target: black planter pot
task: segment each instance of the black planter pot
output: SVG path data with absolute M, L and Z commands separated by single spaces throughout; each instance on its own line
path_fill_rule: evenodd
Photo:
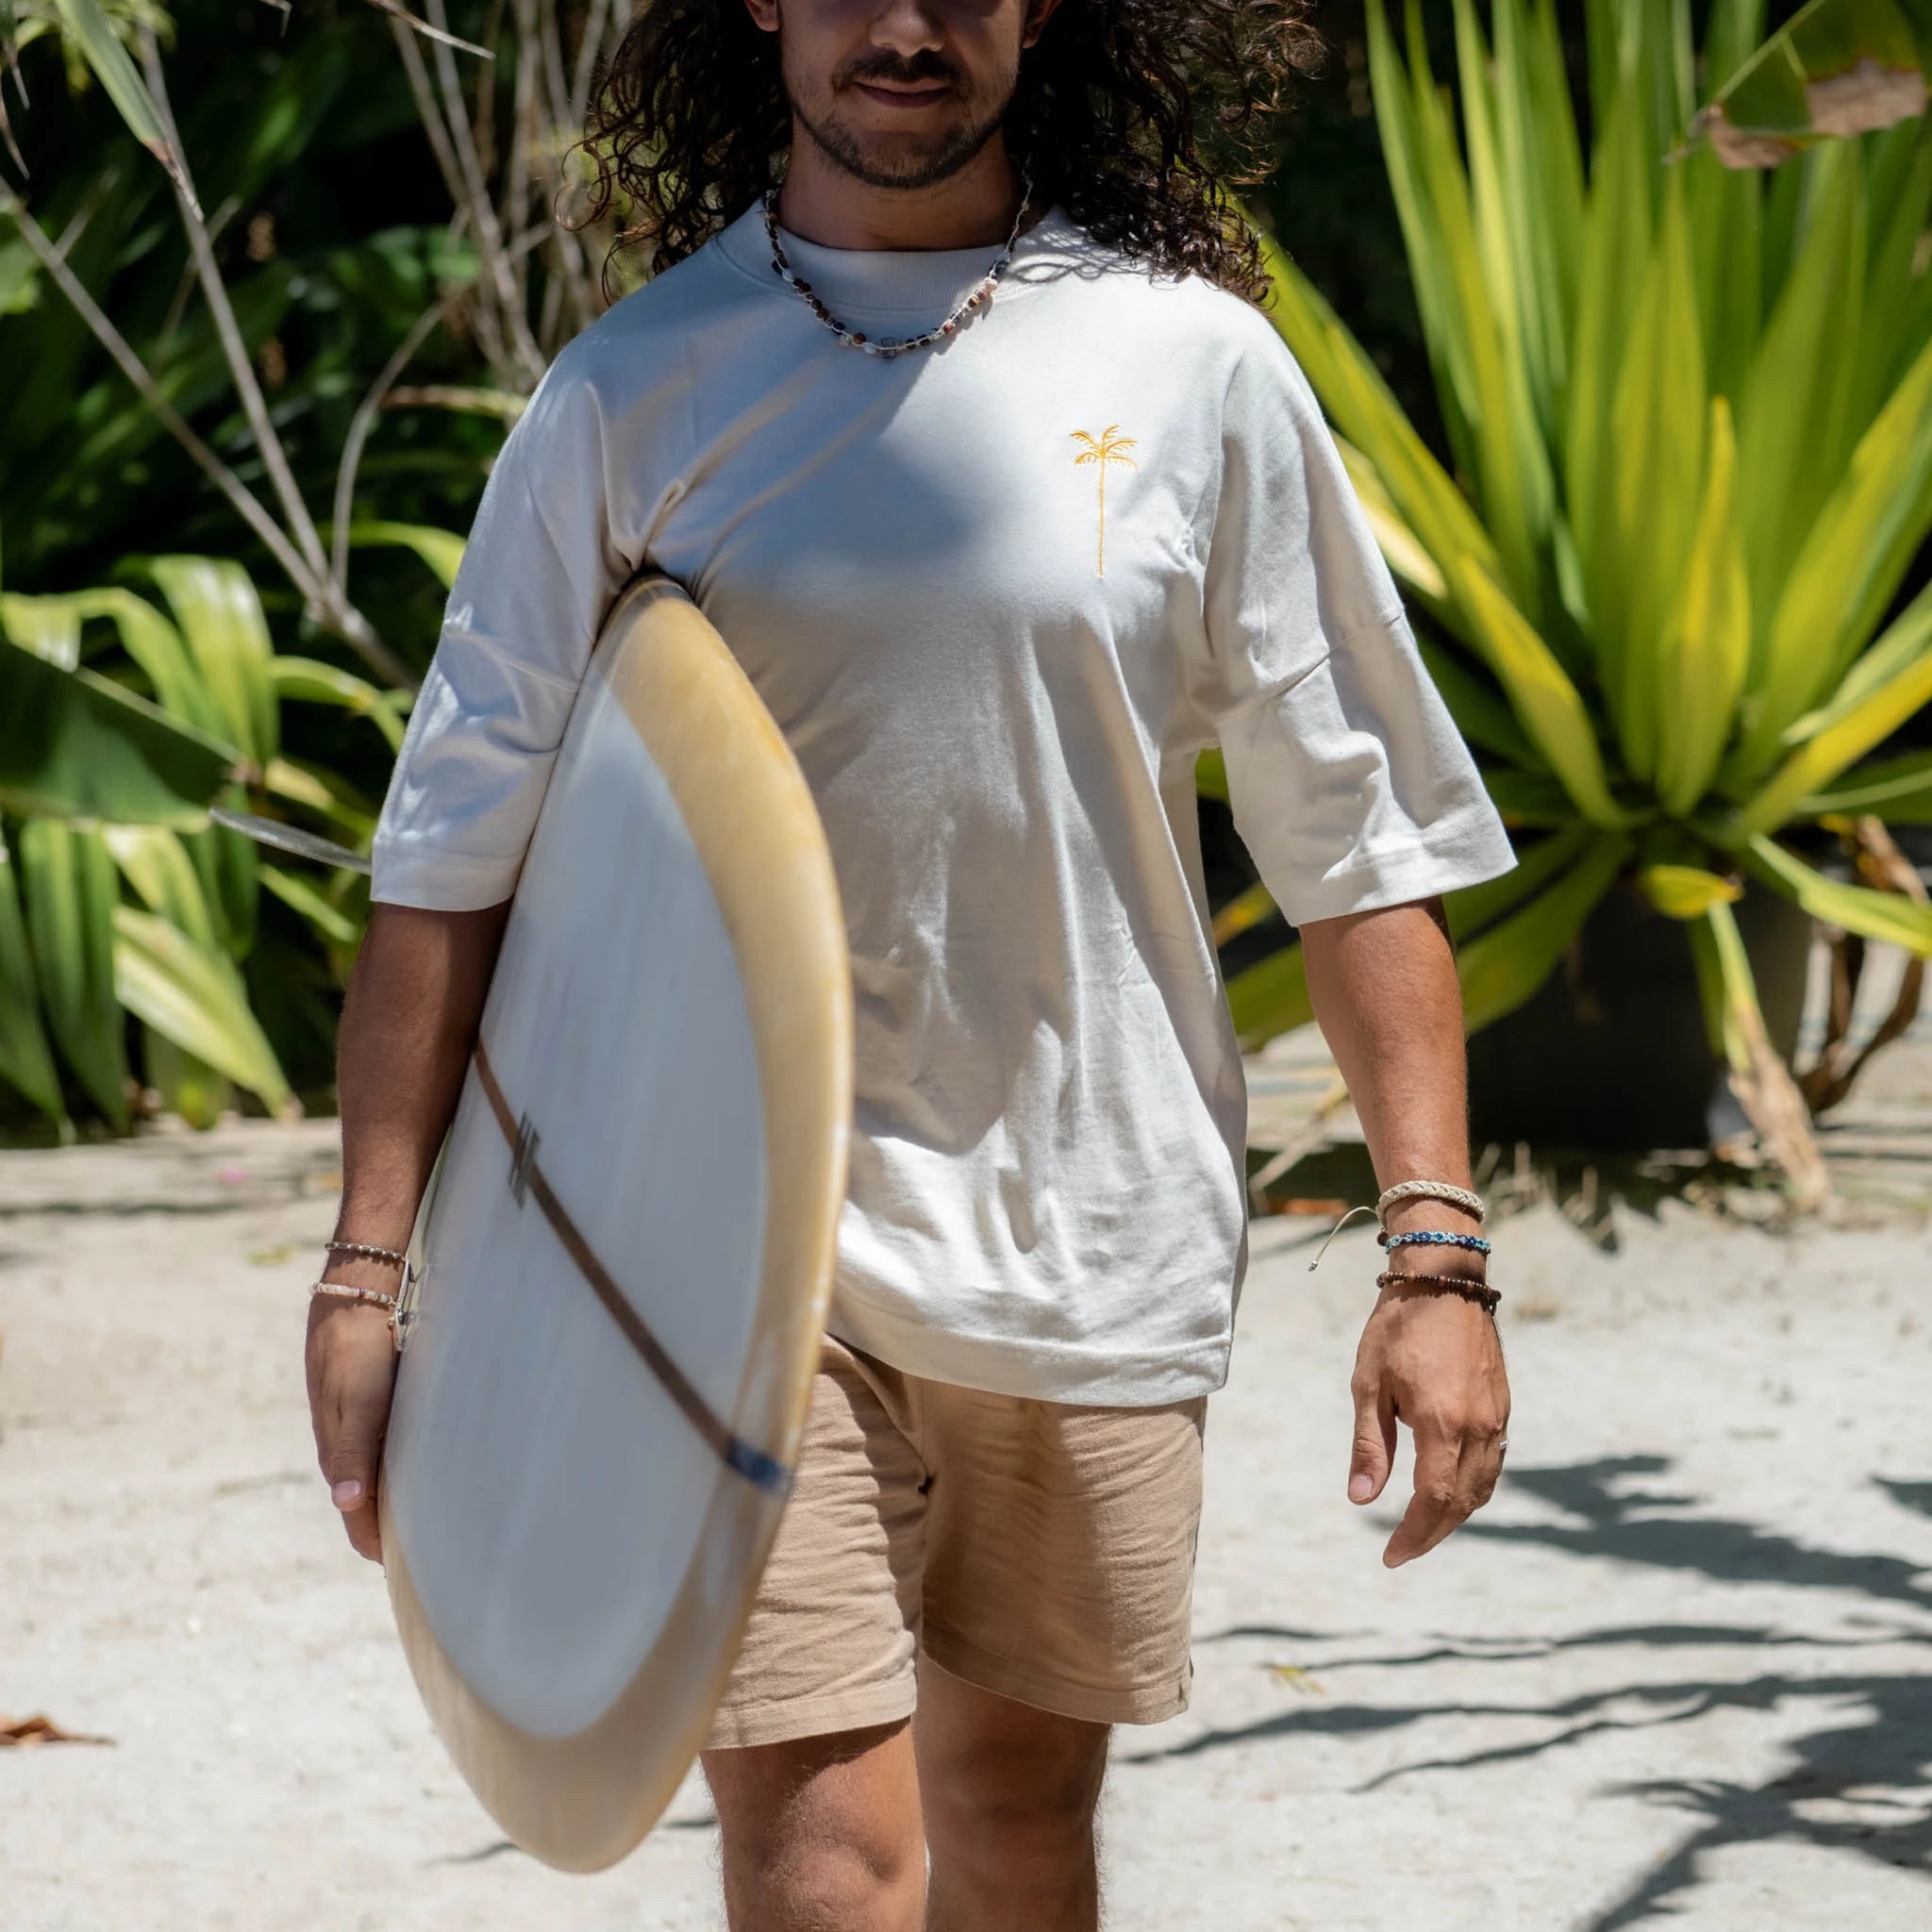
M 1522 1141 L 1565 1148 L 1624 1152 L 1707 1145 L 1713 1108 L 1729 1107 L 1719 1059 L 1708 1043 L 1687 929 L 1651 908 L 1633 878 L 1620 881 L 1597 907 L 1548 981 L 1526 1005 L 1470 1038 L 1471 1134 L 1475 1144 Z M 1795 1046 L 1804 999 L 1813 922 L 1788 900 L 1754 885 L 1735 907 L 1772 1043 L 1788 1058 Z

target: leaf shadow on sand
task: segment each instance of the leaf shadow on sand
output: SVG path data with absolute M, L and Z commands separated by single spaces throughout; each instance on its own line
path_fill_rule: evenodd
M 1481 1717 L 1542 1721 L 1539 1737 L 1459 1755 L 1412 1759 L 1360 1786 L 1364 1794 L 1410 1776 L 1533 1759 L 1600 1734 L 1657 1731 L 1722 1711 L 1815 1712 L 1818 1727 L 1779 1745 L 1795 1762 L 1769 1782 L 1659 1778 L 1602 1788 L 1602 1796 L 1635 1797 L 1688 1813 L 1698 1823 L 1674 1852 L 1578 1930 L 1610 1932 L 1682 1913 L 1716 1855 L 1735 1845 L 1780 1841 L 1847 1854 L 1932 1877 L 1932 1586 L 1924 1567 L 1889 1553 L 1841 1553 L 1715 1515 L 1664 1486 L 1668 1458 L 1637 1455 L 1561 1467 L 1511 1470 L 1510 1482 L 1562 1512 L 1541 1524 L 1471 1524 L 1460 1534 L 1741 1585 L 1774 1584 L 1863 1599 L 1840 1635 L 1816 1635 L 1747 1622 L 1609 1625 L 1546 1639 L 1442 1637 L 1419 1649 L 1374 1641 L 1310 1665 L 1331 1693 L 1248 1724 L 1219 1729 L 1120 1760 L 1124 1768 L 1294 1736 L 1369 1736 L 1430 1722 Z M 1412 1703 L 1354 1701 L 1331 1690 L 1349 1671 L 1518 1664 L 1547 1657 L 1633 1646 L 1679 1657 L 1713 1648 L 1750 1647 L 1774 1667 L 1740 1679 L 1680 1672 L 1541 1702 L 1462 1697 Z M 1346 1635 L 1245 1624 L 1202 1637 L 1203 1645 L 1258 1639 L 1348 1642 Z M 1932 1482 L 1874 1479 L 1902 1508 L 1932 1516 Z M 1859 1651 L 1924 1646 L 1925 1662 L 1860 1670 Z

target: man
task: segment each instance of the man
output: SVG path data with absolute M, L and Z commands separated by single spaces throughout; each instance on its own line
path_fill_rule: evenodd
M 1093 1821 L 1112 1723 L 1159 1721 L 1184 1707 L 1205 1397 L 1223 1381 L 1246 1248 L 1241 1074 L 1208 931 L 1191 777 L 1204 746 L 1224 747 L 1238 824 L 1305 946 L 1310 988 L 1383 1180 L 1450 1183 L 1452 1196 L 1399 1201 L 1387 1225 L 1471 1238 L 1459 994 L 1437 895 L 1507 869 L 1509 846 L 1436 693 L 1306 380 L 1257 309 L 1257 254 L 1193 140 L 1197 98 L 1230 130 L 1254 121 L 1307 48 L 1300 6 L 1262 0 L 654 0 L 608 77 L 597 153 L 661 270 L 562 355 L 508 442 L 489 486 L 382 817 L 372 917 L 341 1037 L 344 1241 L 401 1246 L 458 1091 L 509 898 L 576 684 L 611 598 L 646 566 L 676 577 L 720 627 L 797 753 L 826 825 L 850 931 L 857 1018 L 857 1118 L 833 1312 L 793 1498 L 704 1762 L 723 1826 L 729 1920 L 740 1929 L 1082 1928 L 1098 1924 Z M 1488 1498 L 1509 1402 L 1491 1313 L 1427 1279 L 1375 1301 L 1360 1346 L 1350 1497 L 1369 1502 L 1388 1480 L 1398 1416 L 1416 1431 L 1416 1491 L 1385 1560 L 1421 1556 Z M 391 1379 L 387 1326 L 367 1306 L 319 1299 L 308 1346 L 320 1457 L 356 1548 L 376 1556 L 373 1478 Z M 1454 1243 L 1391 1255 L 1391 1270 L 1470 1276 L 1478 1250 Z M 351 1257 L 329 1279 L 392 1286 L 375 1259 Z

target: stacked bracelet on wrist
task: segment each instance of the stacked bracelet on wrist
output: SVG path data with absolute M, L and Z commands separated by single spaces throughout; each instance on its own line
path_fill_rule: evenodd
M 310 1286 L 309 1297 L 327 1296 L 388 1308 L 390 1328 L 398 1353 L 403 1348 L 406 1328 L 413 1314 L 413 1290 L 416 1278 L 414 1267 L 406 1252 L 375 1244 L 331 1239 L 324 1244 L 327 1254 L 365 1257 L 400 1267 L 402 1277 L 394 1293 L 321 1279 Z
M 1376 1283 L 1379 1290 L 1420 1290 L 1424 1291 L 1455 1293 L 1478 1304 L 1492 1317 L 1501 1299 L 1500 1292 L 1476 1277 L 1390 1270 L 1377 1274 Z

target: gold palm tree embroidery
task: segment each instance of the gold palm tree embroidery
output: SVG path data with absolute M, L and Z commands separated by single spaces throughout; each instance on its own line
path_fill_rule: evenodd
M 1137 445 L 1137 439 L 1118 436 L 1118 424 L 1106 428 L 1098 439 L 1084 431 L 1072 432 L 1073 438 L 1085 446 L 1074 459 L 1076 465 L 1094 464 L 1098 471 L 1098 506 L 1099 523 L 1095 575 L 1104 576 L 1105 508 L 1105 482 L 1108 465 L 1117 463 L 1132 469 L 1139 466 L 1124 452 Z

